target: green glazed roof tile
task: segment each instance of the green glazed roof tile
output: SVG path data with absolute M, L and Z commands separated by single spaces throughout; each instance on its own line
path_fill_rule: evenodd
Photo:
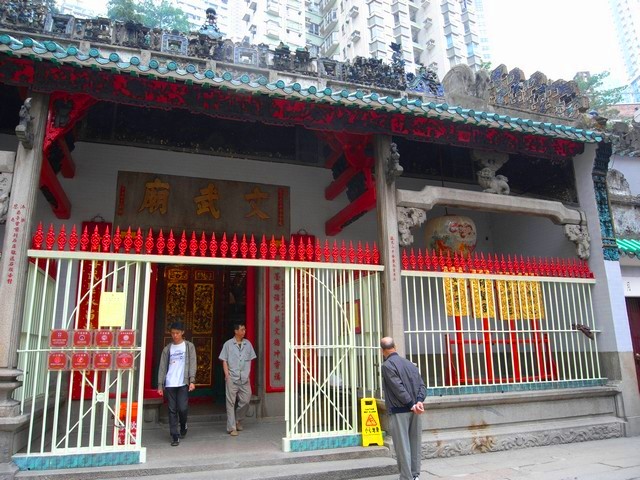
M 620 253 L 627 256 L 631 257 L 640 258 L 640 241 L 632 239 L 616 239 L 617 246 Z
M 255 83 L 245 74 L 236 79 L 231 72 L 225 72 L 220 75 L 210 70 L 199 72 L 193 64 L 188 64 L 183 70 L 172 59 L 163 65 L 158 59 L 151 59 L 148 65 L 142 65 L 140 58 L 134 56 L 128 61 L 122 61 L 118 53 L 111 53 L 105 56 L 95 47 L 86 52 L 81 52 L 74 46 L 64 48 L 52 40 L 46 40 L 41 43 L 29 38 L 19 40 L 3 33 L 0 37 L 0 53 L 16 56 L 25 56 L 38 61 L 45 60 L 125 74 L 138 75 L 174 82 L 181 81 L 208 87 L 214 84 L 220 84 L 220 88 L 248 91 L 258 94 L 266 94 L 276 97 L 293 97 L 300 100 L 327 103 L 338 103 L 349 107 L 392 111 L 507 130 L 520 131 L 544 136 L 562 138 L 582 142 L 600 142 L 606 137 L 604 133 L 587 131 L 566 125 L 558 125 L 546 122 L 542 123 L 525 118 L 511 117 L 490 112 L 477 111 L 447 104 L 425 103 L 419 99 L 409 100 L 405 97 L 394 98 L 373 92 L 366 94 L 359 90 L 333 90 L 329 87 L 319 90 L 315 85 L 305 86 L 298 83 L 287 84 L 282 79 L 272 82 L 261 76 Z

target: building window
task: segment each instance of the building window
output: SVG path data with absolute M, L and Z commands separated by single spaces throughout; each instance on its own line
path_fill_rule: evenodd
M 471 33 L 471 28 L 470 30 L 469 22 L 464 22 L 464 30 L 465 34 L 467 34 Z
M 378 26 L 373 26 L 375 27 L 370 28 L 371 36 L 371 40 L 374 40 L 382 37 L 384 33 L 384 29 L 382 27 Z
M 449 48 L 453 47 L 453 38 L 451 34 L 447 34 L 449 35 L 446 35 L 446 42 L 447 48 Z
M 468 57 L 472 57 L 474 54 L 474 46 L 471 42 L 470 44 L 467 44 L 467 55 Z

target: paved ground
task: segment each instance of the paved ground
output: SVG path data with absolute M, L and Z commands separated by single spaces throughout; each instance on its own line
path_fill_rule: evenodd
M 423 461 L 420 480 L 522 480 L 625 480 L 640 479 L 640 437 L 633 437 L 525 449 L 468 456 Z M 397 479 L 397 476 L 381 476 L 375 480 L 386 480 Z
M 389 458 L 387 448 L 375 447 L 330 450 L 292 454 L 282 452 L 283 422 L 263 422 L 248 424 L 239 437 L 230 437 L 226 432 L 224 423 L 191 424 L 188 435 L 178 447 L 171 447 L 167 425 L 145 428 L 143 443 L 147 449 L 147 463 L 133 466 L 109 467 L 99 469 L 38 472 L 20 472 L 17 477 L 75 480 L 144 477 L 160 480 L 218 479 L 223 480 L 279 478 L 295 479 L 350 480 L 354 478 L 367 478 L 371 480 L 397 480 L 398 475 L 389 475 L 395 468 L 395 461 Z M 623 480 L 640 479 L 640 437 L 635 437 L 524 449 L 423 461 L 420 480 Z M 366 474 L 354 474 L 359 469 L 367 468 Z

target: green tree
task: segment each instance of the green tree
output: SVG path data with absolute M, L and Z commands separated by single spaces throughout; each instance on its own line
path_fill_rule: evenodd
M 143 17 L 143 22 L 146 26 L 160 28 L 167 30 L 177 30 L 181 32 L 189 32 L 190 28 L 189 22 L 185 13 L 180 9 L 173 6 L 169 1 L 165 0 L 159 2 L 151 0 L 145 0 L 142 6 L 141 12 Z
M 139 23 L 151 28 L 160 28 L 166 30 L 177 30 L 181 32 L 189 32 L 190 28 L 186 14 L 180 9 L 173 6 L 169 1 L 165 0 L 159 2 L 151 0 L 110 0 L 107 4 L 107 14 L 110 19 L 130 22 Z
M 601 116 L 609 118 L 618 114 L 620 112 L 614 108 L 615 105 L 622 102 L 624 94 L 623 93 L 627 86 L 623 86 L 612 88 L 603 88 L 604 81 L 609 77 L 610 71 L 605 71 L 589 75 L 576 75 L 575 80 L 582 93 L 588 97 L 590 106 L 589 111 L 595 110 Z
M 113 20 L 136 23 L 142 23 L 143 17 L 140 11 L 140 4 L 134 0 L 109 0 L 107 4 L 107 17 Z

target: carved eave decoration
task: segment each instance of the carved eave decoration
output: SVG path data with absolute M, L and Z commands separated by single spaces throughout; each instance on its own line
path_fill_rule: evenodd
M 56 177 L 58 172 L 72 178 L 74 170 L 67 139 L 74 125 L 96 101 L 106 101 L 134 106 L 167 109 L 181 109 L 222 119 L 255 122 L 280 126 L 300 126 L 317 131 L 330 147 L 325 166 L 334 170 L 334 181 L 326 188 L 326 197 L 331 200 L 346 191 L 351 204 L 326 222 L 326 234 L 333 235 L 374 207 L 376 202 L 371 149 L 371 137 L 379 133 L 413 140 L 511 154 L 520 154 L 549 159 L 567 159 L 583 152 L 584 143 L 602 141 L 600 134 L 570 126 L 524 119 L 409 98 L 405 96 L 395 97 L 355 90 L 324 88 L 282 80 L 270 82 L 264 77 L 200 69 L 193 64 L 184 66 L 169 58 L 163 63 L 153 58 L 144 66 L 138 56 L 132 56 L 125 62 L 115 50 L 104 57 L 96 48 L 85 54 L 75 47 L 64 48 L 52 41 L 40 43 L 30 39 L 19 41 L 7 35 L 0 35 L 0 83 L 22 87 L 51 95 L 51 117 L 47 123 L 45 156 L 58 158 L 57 162 L 45 162 L 42 181 L 43 191 L 59 218 L 68 218 L 70 206 Z M 499 193 L 508 193 L 505 177 L 494 176 L 491 186 Z M 388 177 L 399 172 L 400 165 L 389 165 Z

